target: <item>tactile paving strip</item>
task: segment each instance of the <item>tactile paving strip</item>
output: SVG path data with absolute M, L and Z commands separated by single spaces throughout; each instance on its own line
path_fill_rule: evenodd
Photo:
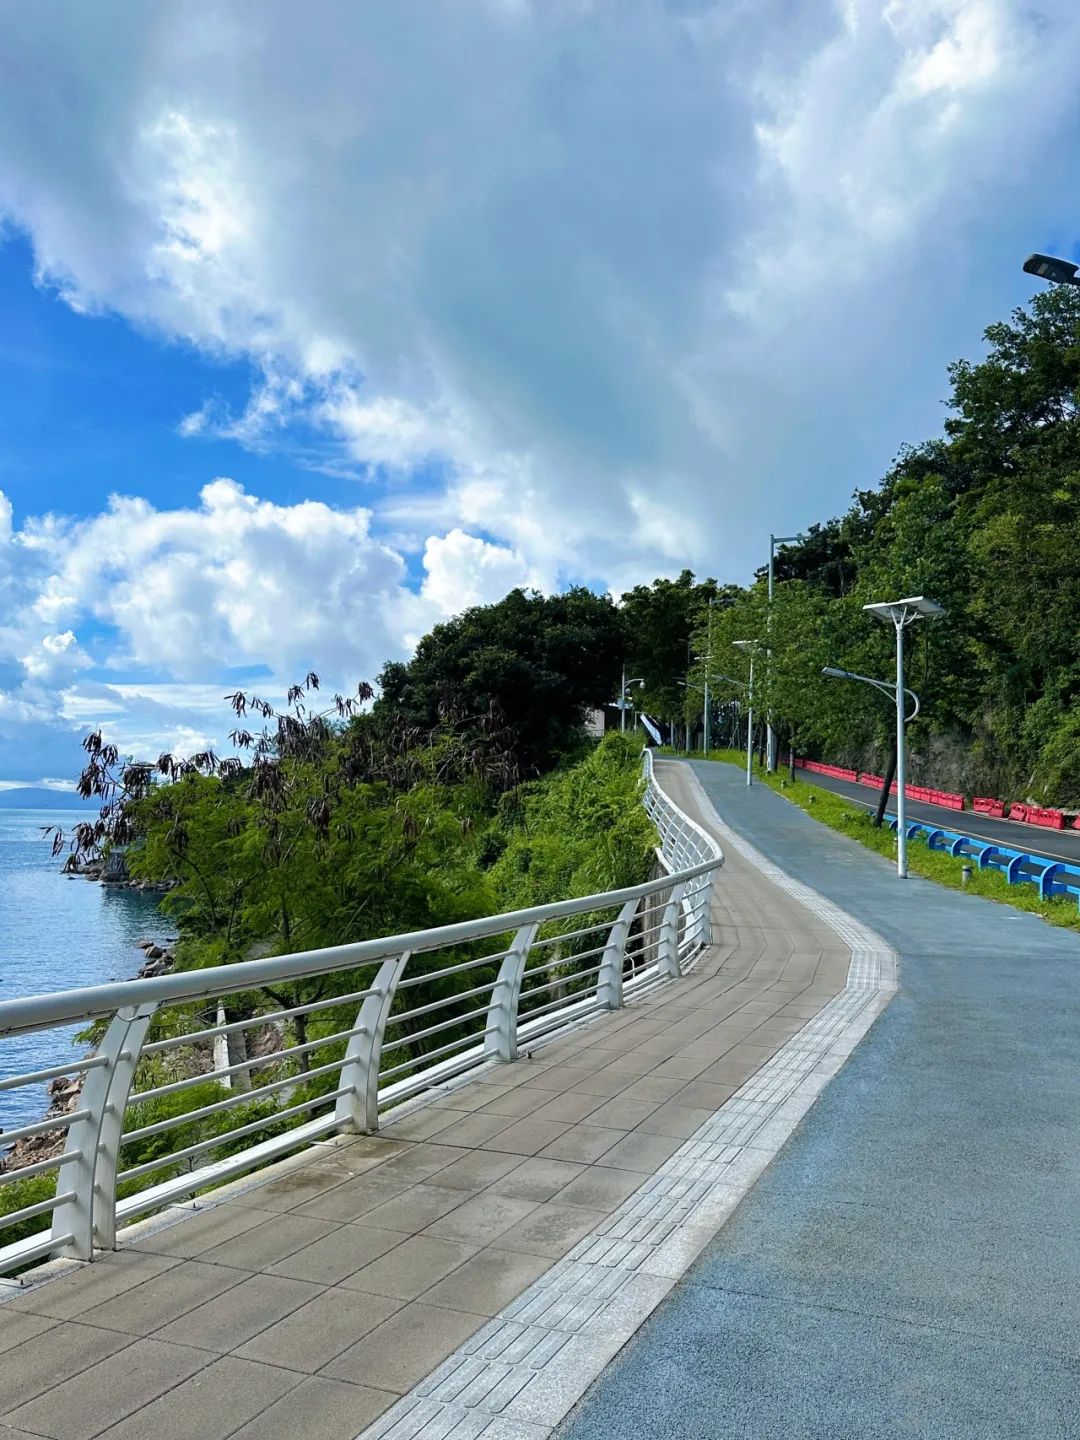
M 730 1214 L 888 1002 L 896 987 L 896 955 L 879 936 L 817 893 L 789 877 L 721 820 L 694 776 L 688 776 L 700 814 L 716 833 L 777 885 L 826 922 L 846 943 L 852 955 L 845 987 L 767 1062 L 647 1180 L 571 1251 L 364 1432 L 361 1440 L 543 1440 L 685 1271 Z

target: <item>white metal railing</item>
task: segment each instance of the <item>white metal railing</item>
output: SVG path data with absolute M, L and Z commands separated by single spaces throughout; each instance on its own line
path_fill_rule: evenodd
M 56 1028 L 57 1046 L 67 1046 L 71 1023 L 100 1029 L 92 1052 L 0 1080 L 0 1125 L 5 1093 L 60 1077 L 81 1077 L 82 1092 L 68 1113 L 3 1131 L 4 1148 L 39 1137 L 46 1153 L 0 1171 L 0 1187 L 26 1180 L 19 1206 L 0 1218 L 0 1274 L 50 1255 L 91 1259 L 95 1249 L 114 1247 L 117 1225 L 242 1173 L 334 1132 L 376 1130 L 381 1113 L 476 1067 L 515 1060 L 522 1049 L 679 976 L 708 941 L 711 884 L 724 860 L 718 844 L 671 801 L 654 780 L 651 752 L 646 751 L 644 804 L 657 829 L 662 877 L 642 885 L 414 933 L 213 968 L 0 1002 L 0 1038 Z M 264 987 L 292 987 L 289 1006 L 269 1002 Z M 10 1238 L 16 1224 L 33 1232 Z

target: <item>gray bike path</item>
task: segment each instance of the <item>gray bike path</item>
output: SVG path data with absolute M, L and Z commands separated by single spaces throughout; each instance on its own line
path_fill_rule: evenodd
M 819 824 L 761 785 L 749 789 L 734 766 L 695 761 L 694 768 L 722 818 L 784 869 L 878 931 L 901 955 L 899 993 L 775 1161 L 683 1281 L 610 1366 L 558 1432 L 564 1440 L 705 1436 L 736 1440 L 850 1440 L 914 1436 L 945 1440 L 1080 1438 L 1080 938 L 1021 912 L 914 878 L 901 882 L 888 862 Z

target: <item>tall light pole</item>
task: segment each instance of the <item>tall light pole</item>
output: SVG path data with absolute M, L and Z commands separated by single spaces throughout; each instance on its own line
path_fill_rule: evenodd
M 896 678 L 895 687 L 897 755 L 897 873 L 899 878 L 907 878 L 906 782 L 905 723 L 904 652 L 904 630 L 919 619 L 933 619 L 944 615 L 944 609 L 936 602 L 923 596 L 914 596 L 890 602 L 879 602 L 862 606 L 864 610 L 883 622 L 894 624 L 896 637 Z
M 642 677 L 633 677 L 628 680 L 625 674 L 625 665 L 621 673 L 621 685 L 619 701 L 620 711 L 620 731 L 625 733 L 626 725 L 626 710 L 630 708 L 627 696 L 628 687 L 632 685 L 644 686 L 645 682 Z
M 748 692 L 748 720 L 747 743 L 746 780 L 748 788 L 753 782 L 752 768 L 753 738 L 754 672 L 754 657 L 760 645 L 757 640 L 741 640 L 732 642 L 736 648 L 748 653 L 750 662 Z
M 767 721 L 766 768 L 768 773 L 774 773 L 776 766 L 776 737 L 772 721 L 771 701 L 772 677 L 771 665 L 773 622 L 774 566 L 776 546 L 798 542 L 806 538 L 803 534 L 788 536 L 776 536 L 770 533 L 770 545 L 768 575 L 768 600 L 767 631 L 770 644 L 768 651 L 769 668 L 768 673 L 770 706 Z

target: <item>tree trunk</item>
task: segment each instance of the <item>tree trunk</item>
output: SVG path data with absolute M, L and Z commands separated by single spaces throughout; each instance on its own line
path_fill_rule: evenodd
M 890 789 L 895 776 L 897 760 L 897 749 L 895 739 L 891 745 L 889 762 L 883 779 L 883 783 L 873 823 L 876 828 L 881 828 L 889 799 Z

